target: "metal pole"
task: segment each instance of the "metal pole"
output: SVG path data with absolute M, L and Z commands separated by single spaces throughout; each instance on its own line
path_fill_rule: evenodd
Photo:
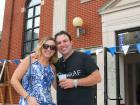
M 107 49 L 108 48 L 104 47 L 104 105 L 108 105 L 108 94 L 107 96 L 108 91 L 107 80 Z
M 120 73 L 119 60 L 119 54 L 116 54 L 115 61 L 116 59 L 116 98 L 117 96 L 116 104 L 119 105 L 120 105 L 121 96 L 120 95 Z

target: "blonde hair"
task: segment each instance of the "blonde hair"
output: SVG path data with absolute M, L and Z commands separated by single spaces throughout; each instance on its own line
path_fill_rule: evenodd
M 43 47 L 42 48 L 43 44 L 44 44 L 49 40 L 50 40 L 54 41 L 54 42 L 56 46 L 56 42 L 55 42 L 54 38 L 50 37 L 49 38 L 43 37 L 39 42 L 35 50 L 36 55 L 39 57 L 42 55 L 42 51 Z M 55 49 L 55 53 L 54 54 L 49 60 L 50 63 L 53 64 L 51 63 L 56 63 L 58 59 L 57 53 L 57 49 Z

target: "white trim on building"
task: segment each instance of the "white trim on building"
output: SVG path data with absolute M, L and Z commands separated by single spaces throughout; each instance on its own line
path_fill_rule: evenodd
M 116 42 L 115 33 L 117 31 L 131 28 L 140 27 L 140 0 L 112 0 L 105 5 L 99 10 L 99 14 L 101 15 L 102 19 L 102 30 L 103 42 L 103 46 L 106 47 L 116 46 Z M 109 97 L 114 98 L 116 98 L 116 72 L 115 61 L 115 57 L 113 57 L 110 55 L 108 55 L 108 89 L 108 93 Z M 121 86 L 120 90 L 121 92 L 121 96 L 123 99 L 122 101 L 121 99 L 121 104 L 125 104 L 125 99 L 124 82 L 124 61 L 122 56 L 119 56 L 120 60 L 120 77 L 122 80 L 120 81 Z M 109 100 L 108 103 L 108 105 L 116 105 L 115 101 Z M 100 105 L 104 105 L 103 103 L 101 104 L 97 104 Z

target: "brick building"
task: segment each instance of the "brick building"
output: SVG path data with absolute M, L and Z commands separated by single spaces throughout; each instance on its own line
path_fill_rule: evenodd
M 6 0 L 4 19 L 3 29 L 2 34 L 2 39 L 0 49 L 0 59 L 5 59 L 9 60 L 14 59 L 20 59 L 22 58 L 31 52 L 35 47 L 41 37 L 52 35 L 61 30 L 67 30 L 72 36 L 74 44 L 74 48 L 86 51 L 87 50 L 91 50 L 93 55 L 93 57 L 97 58 L 95 55 L 95 50 L 102 47 L 102 36 L 101 21 L 101 17 L 98 12 L 99 8 L 100 8 L 104 5 L 107 0 Z M 84 35 L 80 35 L 79 39 L 77 36 L 76 29 L 72 24 L 74 17 L 81 17 L 84 21 L 82 28 L 84 28 L 86 32 Z M 10 76 L 11 76 L 15 69 L 17 65 L 16 65 L 12 63 L 8 63 L 9 71 Z M 17 92 L 13 92 L 14 99 L 14 103 L 18 103 L 19 97 L 16 93 Z M 9 96 L 7 92 L 6 97 L 7 103 L 9 103 Z M 97 86 L 96 90 L 103 90 L 97 88 L 101 88 Z M 102 97 L 102 102 L 104 102 L 103 99 Z
M 139 83 L 140 85 L 140 57 L 139 53 L 140 48 L 136 47 L 140 42 L 140 4 L 140 0 L 6 0 L 3 29 L 2 34 L 2 38 L 0 48 L 0 59 L 5 59 L 10 60 L 15 59 L 19 59 L 23 58 L 33 50 L 41 37 L 51 35 L 53 36 L 55 33 L 61 30 L 67 30 L 72 36 L 74 44 L 74 48 L 78 50 L 85 51 L 90 51 L 91 56 L 95 58 L 100 70 L 102 77 L 102 82 L 96 86 L 94 90 L 95 92 L 95 105 L 137 105 L 136 89 Z M 84 22 L 82 28 L 85 29 L 85 33 L 78 38 L 76 31 L 76 27 L 73 26 L 72 22 L 75 17 L 81 17 Z M 115 56 L 112 56 L 106 52 L 106 48 L 114 47 L 114 45 L 117 49 L 116 53 L 115 51 Z M 9 71 L 10 77 L 15 69 L 17 65 L 13 63 L 8 63 Z M 16 104 L 18 103 L 19 97 L 13 89 L 14 103 Z M 8 104 L 9 102 L 9 97 L 7 89 L 5 92 L 5 97 Z M 129 49 L 125 55 L 120 46 L 124 46 L 124 47 Z M 100 54 L 95 54 L 98 49 L 102 49 Z M 124 45 L 128 45 L 127 47 Z

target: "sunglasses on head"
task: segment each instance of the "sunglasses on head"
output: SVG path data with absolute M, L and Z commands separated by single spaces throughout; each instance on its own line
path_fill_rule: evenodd
M 55 50 L 56 48 L 56 46 L 54 45 L 43 44 L 43 49 L 46 49 L 50 48 L 50 50 Z

